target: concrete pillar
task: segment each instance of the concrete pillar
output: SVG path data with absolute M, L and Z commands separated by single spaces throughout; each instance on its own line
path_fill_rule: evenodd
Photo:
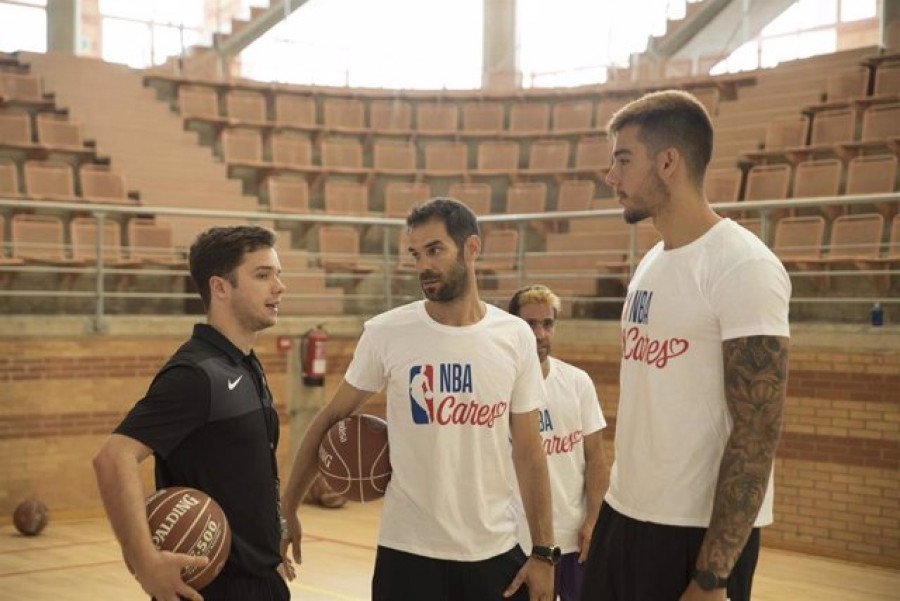
M 78 53 L 80 33 L 80 0 L 48 0 L 46 8 L 47 20 L 47 52 L 57 52 L 74 55 Z
M 96 58 L 102 58 L 103 41 L 102 38 L 102 18 L 99 6 L 99 0 L 78 0 L 80 16 L 80 41 L 78 51 L 79 55 Z
M 890 23 L 900 21 L 900 0 L 879 0 L 877 8 L 877 13 L 880 19 L 879 45 L 883 47 L 888 46 L 888 28 Z
M 516 19 L 516 0 L 483 0 L 484 11 L 483 26 L 483 63 L 482 88 L 496 90 L 515 89 L 521 86 L 521 73 L 518 65 Z

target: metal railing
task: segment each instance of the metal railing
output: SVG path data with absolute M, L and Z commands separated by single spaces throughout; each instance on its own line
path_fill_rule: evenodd
M 85 203 L 0 199 L 0 213 L 35 212 L 67 216 L 91 214 L 100 222 L 109 218 L 122 224 L 133 215 L 198 219 L 197 233 L 210 223 L 272 223 L 278 231 L 305 231 L 308 240 L 297 240 L 293 247 L 282 252 L 307 252 L 312 265 L 326 257 L 314 249 L 311 232 L 314 225 L 333 224 L 368 227 L 366 259 L 380 259 L 379 267 L 366 275 L 337 271 L 327 274 L 329 289 L 287 290 L 285 299 L 331 301 L 330 310 L 353 314 L 375 313 L 419 297 L 418 279 L 411 270 L 401 268 L 402 249 L 394 249 L 405 220 L 397 218 L 256 212 L 162 207 L 96 205 Z M 26 261 L 20 264 L 0 264 L 0 314 L 32 312 L 35 299 L 60 299 L 57 303 L 36 312 L 67 313 L 62 299 L 80 299 L 88 304 L 96 329 L 101 330 L 107 312 L 171 314 L 191 310 L 200 312 L 185 266 L 133 265 L 125 253 L 120 261 L 110 260 L 110 253 L 120 250 L 108 248 L 99 226 L 91 262 L 59 264 Z M 573 289 L 584 289 L 586 281 L 596 283 L 593 293 L 563 293 L 563 301 L 573 307 L 575 316 L 615 317 L 624 298 L 624 286 L 640 258 L 636 226 L 631 226 L 629 247 L 622 250 L 627 258 L 621 270 L 588 272 L 567 267 L 577 256 L 594 255 L 599 262 L 607 251 L 583 251 L 547 252 L 541 248 L 542 236 L 531 229 L 539 222 L 555 222 L 588 219 L 621 219 L 622 209 L 506 215 L 490 214 L 479 218 L 484 228 L 513 227 L 519 231 L 513 271 L 480 274 L 482 297 L 502 305 L 508 298 L 506 291 L 542 279 L 577 284 Z M 855 307 L 856 314 L 877 302 L 883 305 L 900 305 L 894 280 L 900 273 L 900 263 L 884 263 L 884 268 L 831 268 L 827 265 L 789 272 L 796 284 L 791 306 L 835 305 Z M 805 211 L 833 205 L 849 206 L 851 211 L 874 205 L 900 208 L 900 193 L 715 204 L 714 209 L 727 217 L 739 213 L 761 218 L 761 238 L 771 244 L 774 223 L 771 214 L 784 210 Z M 801 283 L 827 281 L 831 278 L 853 278 L 849 287 L 822 290 L 819 283 L 803 290 Z M 554 268 L 529 269 L 529 258 L 538 255 L 560 258 Z M 322 271 L 287 268 L 284 274 L 304 279 Z M 55 279 L 81 282 L 81 288 L 61 286 Z M 133 305 L 110 309 L 110 302 L 135 300 Z M 16 309 L 15 299 L 26 299 L 30 305 L 24 311 Z M 864 282 L 877 280 L 888 285 L 877 289 Z M 72 257 L 71 240 L 66 240 L 65 254 Z M 8 231 L 3 246 L 12 247 Z M 183 258 L 187 254 L 185 248 L 176 248 Z M 11 253 L 4 249 L 1 256 L 9 258 Z M 346 301 L 342 308 L 337 301 Z

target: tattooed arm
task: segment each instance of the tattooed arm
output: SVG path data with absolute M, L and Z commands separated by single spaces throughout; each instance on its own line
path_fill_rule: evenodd
M 773 463 L 776 445 L 780 436 L 788 373 L 788 339 L 774 336 L 753 336 L 723 341 L 725 397 L 734 426 L 725 448 L 720 466 L 711 521 L 698 556 L 696 568 L 712 570 L 723 578 L 730 574 L 750 534 L 764 498 Z M 693 581 L 684 598 L 696 598 L 689 594 L 697 585 Z

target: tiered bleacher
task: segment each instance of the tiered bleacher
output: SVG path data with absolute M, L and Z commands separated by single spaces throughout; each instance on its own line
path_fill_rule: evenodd
M 298 292 L 287 313 L 371 312 L 419 293 L 405 256 L 400 220 L 414 203 L 439 194 L 463 199 L 484 221 L 485 252 L 478 271 L 484 296 L 502 305 L 521 282 L 542 280 L 564 296 L 566 313 L 593 316 L 614 315 L 633 265 L 659 238 L 649 224 L 627 227 L 604 180 L 611 157 L 604 125 L 618 108 L 649 90 L 676 86 L 694 93 L 711 112 L 717 138 L 706 190 L 709 200 L 768 242 L 799 278 L 799 292 L 845 296 L 884 295 L 897 283 L 890 271 L 898 268 L 897 159 L 900 154 L 900 56 L 869 47 L 811 58 L 741 75 L 689 77 L 651 82 L 630 81 L 568 89 L 514 91 L 407 91 L 271 85 L 245 80 L 206 80 L 159 73 L 141 73 L 89 59 L 31 53 L 8 58 L 0 75 L 0 196 L 7 199 L 69 201 L 104 208 L 104 244 L 119 247 L 102 252 L 114 291 L 122 293 L 141 281 L 140 267 L 152 266 L 155 276 L 168 274 L 175 291 L 190 292 L 183 280 L 184 250 L 199 229 L 240 216 L 280 229 L 288 278 Z M 63 270 L 93 265 L 99 255 L 82 247 L 96 243 L 96 210 L 24 208 L 4 204 L 4 289 L 17 290 L 32 263 Z M 23 230 L 57 250 L 41 259 L 21 252 Z M 125 177 L 140 190 L 140 201 L 126 190 Z M 798 202 L 844 196 L 848 202 Z M 154 238 L 139 238 L 151 226 L 160 231 Z M 761 201 L 784 201 L 784 206 L 770 209 Z M 77 285 L 79 278 L 66 277 L 65 286 Z

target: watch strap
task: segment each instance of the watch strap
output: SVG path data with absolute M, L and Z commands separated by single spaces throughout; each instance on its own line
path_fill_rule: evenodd
M 532 545 L 532 556 L 547 562 L 555 566 L 558 562 L 561 556 L 561 549 L 557 546 L 550 546 Z
M 728 579 L 719 577 L 713 570 L 700 570 L 695 568 L 693 574 L 693 578 L 701 588 L 706 591 L 709 591 L 726 588 L 727 586 Z

